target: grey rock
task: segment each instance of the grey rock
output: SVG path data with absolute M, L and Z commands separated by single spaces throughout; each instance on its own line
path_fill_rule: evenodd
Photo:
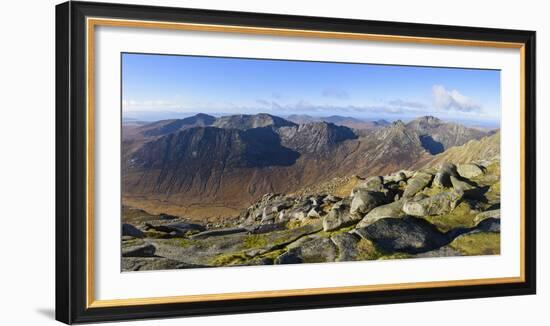
M 121 253 L 123 257 L 149 257 L 154 255 L 156 251 L 155 246 L 150 243 L 145 242 L 127 241 L 123 241 L 122 244 L 122 253 Z
M 351 203 L 350 212 L 353 215 L 358 215 L 362 217 L 372 209 L 385 203 L 385 196 L 381 193 L 370 191 L 363 189 L 358 189 L 355 194 Z
M 191 268 L 202 267 L 195 265 L 187 264 L 173 260 L 161 257 L 122 257 L 122 271 L 140 271 L 163 270 L 182 269 L 187 268 Z
M 462 194 L 452 189 L 450 190 L 444 191 L 427 198 L 416 201 L 409 201 L 404 204 L 403 209 L 406 214 L 414 216 L 421 216 L 440 215 L 448 213 L 454 209 L 462 197 Z
M 148 241 L 153 242 L 157 249 L 156 255 L 183 262 L 196 265 L 211 265 L 213 260 L 217 259 L 221 255 L 225 256 L 235 254 L 242 256 L 243 253 L 252 259 L 256 256 L 263 254 L 278 248 L 282 248 L 305 236 L 322 230 L 322 226 L 320 222 L 313 222 L 296 228 L 269 232 L 258 234 L 251 234 L 244 232 L 213 236 L 195 239 L 153 239 Z
M 397 183 L 404 181 L 406 181 L 408 177 L 405 171 L 400 171 L 391 175 L 383 177 L 384 183 L 392 182 Z
M 315 208 L 313 208 L 308 212 L 307 217 L 310 218 L 320 218 L 320 213 L 319 209 Z
M 478 213 L 474 219 L 474 222 L 478 223 L 488 218 L 499 218 L 500 220 L 500 209 L 494 209 L 496 210 L 491 210 L 479 213 L 479 215 Z
M 486 218 L 477 224 L 472 233 L 481 232 L 500 232 L 500 218 Z
M 460 251 L 456 250 L 449 246 L 443 246 L 441 248 L 426 252 L 414 255 L 415 258 L 425 258 L 444 257 L 463 256 L 463 255 Z
M 359 242 L 360 238 L 352 234 L 344 232 L 345 233 L 340 233 L 331 237 L 331 241 L 332 240 L 336 246 L 338 250 L 338 256 L 336 261 L 353 261 L 357 259 L 357 243 Z
M 193 223 L 181 222 L 165 221 L 161 223 L 146 223 L 147 228 L 156 230 L 156 231 L 168 233 L 177 236 L 185 235 L 189 232 L 200 232 L 206 229 L 203 225 Z
M 379 176 L 374 176 L 360 182 L 358 186 L 356 188 L 360 189 L 364 189 L 370 191 L 379 192 L 384 190 L 385 189 L 384 185 L 384 181 L 383 177 Z
M 383 218 L 401 218 L 406 216 L 407 214 L 402 210 L 403 206 L 403 201 L 395 201 L 395 202 L 377 207 L 372 210 L 357 224 L 357 228 L 365 227 Z
M 324 197 L 322 201 L 324 202 L 322 203 L 335 203 L 343 199 L 340 198 L 332 195 L 328 195 Z
M 275 261 L 276 264 L 308 263 L 331 262 L 336 261 L 338 254 L 337 247 L 330 238 L 315 236 L 311 236 L 300 242 L 300 245 L 294 246 L 285 253 L 277 258 Z
M 356 233 L 365 238 L 374 242 L 375 246 L 387 252 L 404 252 L 413 254 L 420 253 L 436 249 L 448 243 L 448 238 L 433 225 L 423 219 L 411 217 L 406 217 L 401 219 L 391 218 L 382 219 L 366 227 L 356 229 Z
M 360 216 L 350 214 L 348 205 L 336 203 L 332 208 L 327 215 L 323 216 L 323 231 L 333 231 L 338 229 L 352 224 L 360 220 Z
M 408 183 L 403 194 L 403 198 L 408 198 L 412 197 L 421 191 L 431 183 L 434 175 L 424 172 L 418 172 L 411 177 L 408 181 Z
M 466 192 L 476 189 L 477 188 L 473 185 L 465 181 L 460 180 L 456 177 L 451 175 L 450 179 L 452 186 L 456 191 L 465 193 Z
M 252 234 L 261 234 L 270 232 L 277 231 L 285 229 L 285 224 L 283 223 L 274 223 L 272 224 L 262 224 L 252 228 L 248 231 Z
M 450 177 L 453 176 L 457 177 L 458 175 L 455 164 L 449 163 L 443 163 L 436 174 L 433 181 L 433 185 L 437 187 L 444 188 L 448 188 L 452 187 L 452 183 L 451 182 Z
M 209 237 L 223 236 L 238 233 L 244 233 L 248 232 L 248 229 L 241 227 L 235 227 L 233 228 L 229 228 L 215 229 L 209 230 L 195 234 L 190 237 L 192 239 L 203 239 Z
M 136 228 L 136 227 L 132 225 L 127 223 L 123 223 L 122 226 L 122 236 L 128 236 L 136 238 L 142 238 L 144 237 L 144 233 L 140 230 Z
M 458 174 L 464 178 L 470 179 L 478 176 L 484 174 L 484 172 L 483 167 L 473 163 L 470 163 L 466 164 L 461 164 L 457 166 L 457 170 Z

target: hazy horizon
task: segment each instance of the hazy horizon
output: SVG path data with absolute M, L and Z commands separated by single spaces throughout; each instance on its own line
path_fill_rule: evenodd
M 231 115 L 246 114 L 248 115 L 265 113 L 287 119 L 294 114 L 280 115 L 265 112 L 249 113 L 235 113 L 213 112 L 208 113 L 204 112 L 185 112 L 153 111 L 128 111 L 123 113 L 123 122 L 130 122 L 132 121 L 148 123 L 163 120 L 178 119 L 182 119 L 193 116 L 197 114 L 207 114 L 215 117 L 219 117 Z M 500 128 L 500 121 L 492 121 L 474 120 L 462 119 L 442 118 L 434 115 L 435 117 L 447 122 L 459 123 L 469 127 L 480 127 L 496 129 L 496 128 Z M 356 119 L 367 122 L 370 121 L 385 120 L 391 123 L 395 121 L 400 120 L 406 123 L 413 120 L 428 115 L 419 115 L 414 117 L 406 118 L 395 117 L 391 118 L 363 118 L 350 115 L 333 114 L 331 115 L 306 115 L 316 119 L 327 118 L 333 116 Z M 298 115 L 304 115 L 306 114 L 295 114 Z

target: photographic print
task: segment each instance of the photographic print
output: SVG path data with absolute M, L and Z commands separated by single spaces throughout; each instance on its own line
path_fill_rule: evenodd
M 318 263 L 500 254 L 500 70 L 349 63 L 153 54 L 122 53 L 121 213 L 122 271 L 131 271 L 210 267 Z

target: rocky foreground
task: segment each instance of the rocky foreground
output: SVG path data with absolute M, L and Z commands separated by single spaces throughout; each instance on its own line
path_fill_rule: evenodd
M 236 217 L 219 223 L 205 225 L 171 215 L 152 215 L 141 210 L 123 207 L 122 244 L 122 271 L 170 269 L 200 267 L 311 263 L 404 258 L 500 254 L 500 161 L 494 160 L 457 165 L 445 162 L 436 168 L 425 168 L 415 171 L 400 171 L 390 175 L 367 178 L 343 178 L 351 190 L 347 196 L 339 197 L 346 185 L 339 183 L 339 192 L 331 188 L 288 194 L 267 194 Z

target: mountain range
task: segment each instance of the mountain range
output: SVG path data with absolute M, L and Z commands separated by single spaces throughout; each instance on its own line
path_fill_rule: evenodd
M 182 119 L 163 120 L 145 124 L 124 125 L 122 139 L 122 173 L 123 203 L 155 213 L 167 213 L 208 221 L 235 215 L 267 193 L 288 193 L 341 177 L 356 175 L 364 177 L 383 174 L 415 166 L 434 164 L 443 160 L 466 159 L 479 153 L 498 155 L 500 134 L 467 127 L 459 124 L 446 122 L 432 116 L 420 117 L 407 123 L 398 120 L 392 123 L 383 120 L 367 122 L 352 118 L 336 116 L 321 118 L 299 115 L 280 117 L 262 113 L 253 115 L 233 115 L 218 117 L 202 114 Z

